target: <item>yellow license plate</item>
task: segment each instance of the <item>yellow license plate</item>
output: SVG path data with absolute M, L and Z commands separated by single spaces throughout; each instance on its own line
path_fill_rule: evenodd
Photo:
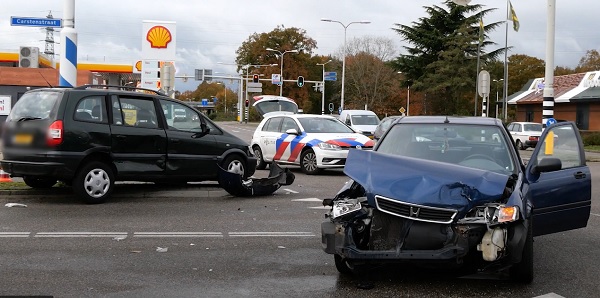
M 23 145 L 27 145 L 31 143 L 33 139 L 33 136 L 29 134 L 18 134 L 14 136 L 14 143 L 17 144 Z

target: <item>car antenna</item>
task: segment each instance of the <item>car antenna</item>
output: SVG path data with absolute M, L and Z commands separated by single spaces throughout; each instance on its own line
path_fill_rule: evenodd
M 38 70 L 38 72 L 40 75 L 48 85 L 50 88 L 54 88 L 55 87 L 51 85 L 53 84 L 50 84 L 48 80 L 44 77 L 42 73 Z
M 448 116 L 446 116 L 446 120 L 445 118 L 444 123 L 449 123 L 450 122 L 448 118 Z

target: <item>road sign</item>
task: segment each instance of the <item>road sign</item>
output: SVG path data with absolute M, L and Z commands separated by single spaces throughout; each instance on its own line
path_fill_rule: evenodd
M 262 88 L 262 83 L 258 82 L 260 83 L 248 82 L 247 85 L 248 88 Z
M 557 121 L 553 118 L 548 118 L 546 121 L 546 127 L 547 127 L 553 124 L 557 123 Z
M 11 16 L 11 26 L 20 26 L 39 27 L 43 27 L 62 28 L 62 19 L 45 18 L 27 17 L 19 17 Z
M 337 73 L 335 72 L 325 72 L 324 75 L 324 80 L 327 81 L 337 81 Z
M 279 74 L 272 74 L 272 84 L 277 84 L 277 85 L 281 84 L 281 75 Z
M 400 113 L 404 114 L 406 110 L 405 109 L 404 107 L 401 107 L 399 110 Z
M 262 93 L 262 88 L 258 87 L 248 87 L 247 90 L 248 92 L 253 93 Z
M 483 70 L 479 72 L 478 77 L 478 94 L 483 97 L 490 94 L 490 75 L 488 71 Z
M 329 109 L 330 113 L 332 113 L 334 109 L 334 104 L 333 103 L 329 103 Z

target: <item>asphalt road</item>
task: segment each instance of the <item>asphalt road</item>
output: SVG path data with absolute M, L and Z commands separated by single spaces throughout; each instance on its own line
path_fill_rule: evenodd
M 594 182 L 592 212 L 587 228 L 535 238 L 535 281 L 529 285 L 519 285 L 495 276 L 458 277 L 456 272 L 433 268 L 426 269 L 405 266 L 376 268 L 362 276 L 348 277 L 340 276 L 335 268 L 332 256 L 321 251 L 320 226 L 326 210 L 320 205 L 321 198 L 332 197 L 347 179 L 340 170 L 327 171 L 320 176 L 306 176 L 297 168 L 291 168 L 296 175 L 295 184 L 284 187 L 271 196 L 244 198 L 232 197 L 212 183 L 169 189 L 159 188 L 151 184 L 120 184 L 114 198 L 107 203 L 99 205 L 83 205 L 68 192 L 55 190 L 30 196 L 0 195 L 0 236 L 2 243 L 0 262 L 0 295 L 52 295 L 58 297 L 383 297 L 535 297 L 543 295 L 550 297 L 597 297 L 600 290 L 597 279 L 600 274 L 600 229 L 600 209 L 598 200 L 600 163 L 592 162 L 590 166 Z M 222 127 L 248 140 L 253 129 L 251 125 L 227 123 Z M 28 207 L 6 207 L 5 203 L 21 203 Z M 257 176 L 265 176 L 268 171 L 258 171 Z

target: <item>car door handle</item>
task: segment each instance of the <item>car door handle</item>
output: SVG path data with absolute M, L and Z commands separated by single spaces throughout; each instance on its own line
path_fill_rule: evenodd
M 586 177 L 586 174 L 582 172 L 578 172 L 574 174 L 575 179 L 582 179 Z

